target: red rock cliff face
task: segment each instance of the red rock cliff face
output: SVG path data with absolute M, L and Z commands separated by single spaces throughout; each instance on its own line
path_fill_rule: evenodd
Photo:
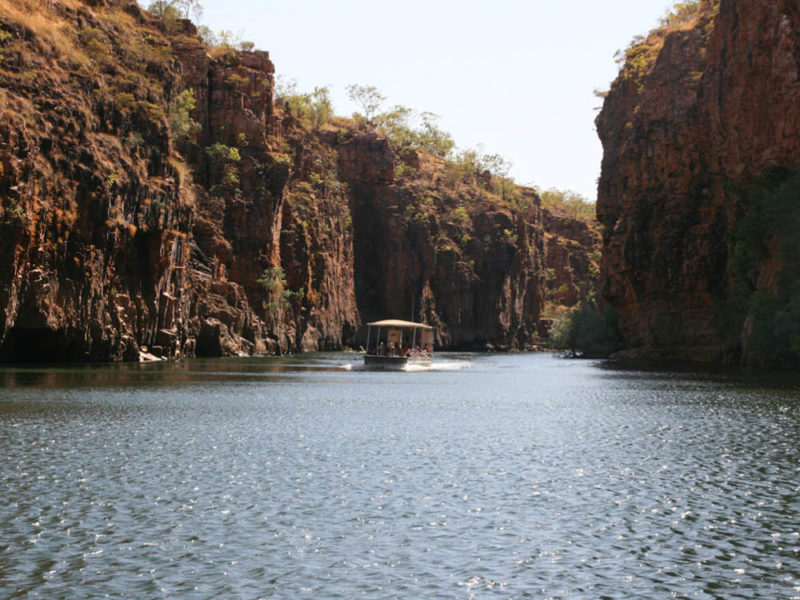
M 609 93 L 596 124 L 605 149 L 598 198 L 598 217 L 604 225 L 602 281 L 603 294 L 616 310 L 622 331 L 633 350 L 648 356 L 718 361 L 748 361 L 748 329 L 753 307 L 743 307 L 741 319 L 726 319 L 726 307 L 730 307 L 743 284 L 735 269 L 737 225 L 750 214 L 742 208 L 741 184 L 775 166 L 795 169 L 800 162 L 800 8 L 792 1 L 721 0 L 718 11 L 709 2 L 690 24 L 654 32 L 633 51 Z M 764 258 L 751 292 L 774 292 L 777 265 Z M 649 57 L 643 69 L 636 55 Z
M 359 343 L 362 318 L 411 317 L 436 325 L 439 347 L 520 349 L 533 345 L 543 302 L 547 255 L 539 197 L 531 190 L 500 184 L 487 173 L 457 173 L 440 159 L 405 150 L 398 155 L 384 138 L 349 125 L 313 132 L 273 102 L 273 66 L 267 53 L 205 47 L 190 22 L 158 20 L 127 0 L 63 0 L 47 4 L 49 20 L 29 19 L 34 0 L 0 0 L 0 360 L 135 360 L 146 353 L 164 357 L 238 355 L 339 348 Z M 553 268 L 571 282 L 581 263 L 568 219 L 550 220 L 571 241 L 552 248 Z
M 180 192 L 170 160 L 169 136 L 163 119 L 152 118 L 159 92 L 143 76 L 138 98 L 132 93 L 137 81 L 120 81 L 114 91 L 103 89 L 105 71 L 113 69 L 115 60 L 96 48 L 98 62 L 103 62 L 102 75 L 91 73 L 91 58 L 77 54 L 77 36 L 71 44 L 76 55 L 62 55 L 62 49 L 23 24 L 10 19 L 2 21 L 3 30 L 10 34 L 2 50 L 2 118 L 0 122 L 0 194 L 3 206 L 0 278 L 0 352 L 5 358 L 136 358 L 140 345 L 154 342 L 160 328 L 169 329 L 173 314 L 185 307 L 185 268 L 188 236 L 192 225 L 191 197 Z M 62 8 L 54 17 L 91 32 L 98 23 L 93 12 L 86 7 Z
M 350 342 L 359 319 L 352 284 L 352 244 L 349 207 L 340 188 L 334 185 L 311 185 L 308 180 L 331 183 L 336 178 L 336 164 L 317 141 L 290 119 L 283 120 L 273 112 L 273 66 L 266 52 L 228 52 L 214 60 L 192 46 L 179 49 L 183 71 L 183 83 L 204 101 L 196 109 L 202 125 L 202 143 L 188 149 L 188 154 L 195 157 L 195 174 L 203 180 L 195 237 L 200 253 L 215 279 L 241 287 L 257 319 L 248 319 L 248 339 L 255 338 L 256 347 L 246 347 L 245 352 L 312 350 L 341 347 Z M 236 309 L 216 318 L 229 328 L 243 318 Z M 230 159 L 233 148 L 238 158 Z M 265 346 L 258 343 L 266 335 Z
M 368 321 L 388 316 L 423 320 L 436 326 L 437 345 L 452 348 L 477 348 L 522 349 L 536 343 L 536 325 L 543 305 L 544 247 L 539 198 L 530 190 L 518 189 L 519 198 L 513 205 L 477 188 L 465 189 L 444 181 L 443 165 L 427 164 L 418 156 L 404 157 L 415 166 L 413 176 L 397 176 L 398 165 L 407 169 L 408 163 L 399 160 L 386 141 L 373 134 L 346 133 L 329 137 L 329 143 L 337 149 L 341 177 L 350 187 L 355 245 L 355 287 L 361 312 Z
M 543 209 L 543 226 L 545 234 L 545 242 L 547 277 L 547 299 L 555 305 L 571 307 L 592 299 L 598 290 L 601 238 L 596 222 L 574 218 L 556 209 Z
M 0 357 L 15 360 L 132 360 L 145 349 L 162 356 L 247 354 L 282 351 L 306 347 L 341 347 L 345 333 L 354 329 L 358 319 L 353 294 L 326 294 L 333 285 L 352 287 L 352 249 L 350 237 L 339 234 L 350 219 L 348 207 L 326 191 L 319 192 L 314 210 L 327 219 L 311 235 L 293 240 L 289 269 L 282 265 L 281 239 L 283 219 L 296 214 L 291 201 L 297 163 L 310 153 L 299 140 L 292 154 L 276 151 L 272 105 L 272 67 L 267 54 L 230 52 L 211 58 L 185 21 L 167 36 L 162 24 L 128 1 L 51 3 L 53 29 L 25 17 L 25 7 L 11 3 L 0 12 L 0 27 L 4 32 L 0 62 L 0 200 Z M 192 90 L 196 105 L 190 114 L 200 125 L 189 135 L 177 134 L 173 125 L 182 90 Z M 298 272 L 313 273 L 304 280 Z

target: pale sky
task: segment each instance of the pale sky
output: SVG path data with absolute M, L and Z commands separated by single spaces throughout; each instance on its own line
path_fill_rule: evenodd
M 511 174 L 518 183 L 573 190 L 594 201 L 602 151 L 593 123 L 601 100 L 593 95 L 594 89 L 607 89 L 618 69 L 613 57 L 616 50 L 626 47 L 634 36 L 650 31 L 673 3 L 668 0 L 408 0 L 397 2 L 374 0 L 201 0 L 204 10 L 199 21 L 216 32 L 227 29 L 270 53 L 277 75 L 296 80 L 300 92 L 311 92 L 315 86 L 329 86 L 336 114 L 348 116 L 358 108 L 347 99 L 347 84 L 374 85 L 387 97 L 385 108 L 398 104 L 440 115 L 439 126 L 451 134 L 460 149 L 481 147 L 485 153 L 498 154 L 513 164 Z

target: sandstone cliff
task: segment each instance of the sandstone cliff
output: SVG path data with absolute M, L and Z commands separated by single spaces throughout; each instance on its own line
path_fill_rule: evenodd
M 313 149 L 299 148 L 291 156 L 275 151 L 271 64 L 267 53 L 224 50 L 212 57 L 187 21 L 166 25 L 140 10 L 135 2 L 50 2 L 48 19 L 40 2 L 1 3 L 0 20 L 3 36 L 0 78 L 3 117 L 0 123 L 0 188 L 3 233 L 0 258 L 0 354 L 7 359 L 137 359 L 141 349 L 163 356 L 244 354 L 285 351 L 302 347 L 338 347 L 359 322 L 353 294 L 338 292 L 352 287 L 352 243 L 345 231 L 350 211 L 337 194 L 323 189 L 304 214 L 312 229 L 286 243 L 297 257 L 284 272 L 281 257 L 281 236 L 297 230 L 296 173 Z M 303 281 L 300 274 L 313 265 L 313 279 Z M 301 303 L 299 292 L 288 287 L 293 284 L 308 290 Z
M 443 161 L 429 160 L 413 151 L 397 158 L 387 141 L 371 134 L 354 134 L 345 131 L 329 138 L 338 151 L 340 174 L 351 190 L 355 252 L 355 284 L 361 312 L 368 321 L 388 314 L 421 320 L 436 325 L 437 345 L 453 348 L 483 348 L 522 349 L 536 342 L 536 324 L 542 308 L 544 247 L 539 199 L 531 190 L 515 187 L 512 198 L 504 198 L 491 187 L 492 177 L 449 172 Z M 362 157 L 371 157 L 367 164 Z
M 554 307 L 573 307 L 582 302 L 593 301 L 599 288 L 600 251 L 602 240 L 596 222 L 568 216 L 565 211 L 552 208 L 543 210 L 543 226 L 545 233 L 545 249 L 547 273 L 546 298 Z
M 497 185 L 490 174 L 457 172 L 439 159 L 400 149 L 354 123 L 314 131 L 273 102 L 273 66 L 267 53 L 204 46 L 189 21 L 156 19 L 131 0 L 0 0 L 0 358 L 7 360 L 136 360 L 144 351 L 163 357 L 254 354 L 333 348 L 357 344 L 362 319 L 415 316 L 437 326 L 439 344 L 447 347 L 524 348 L 537 342 L 536 326 L 543 305 L 546 255 L 540 198 L 530 189 Z
M 796 242 L 787 223 L 797 224 L 796 174 L 800 155 L 800 103 L 800 12 L 795 1 L 702 1 L 688 17 L 655 30 L 627 50 L 627 60 L 609 92 L 596 123 L 604 149 L 597 214 L 604 226 L 602 280 L 603 296 L 616 310 L 622 332 L 636 355 L 707 361 L 797 364 Z

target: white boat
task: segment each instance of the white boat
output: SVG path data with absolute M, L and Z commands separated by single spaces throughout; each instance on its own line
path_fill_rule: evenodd
M 379 370 L 401 370 L 410 365 L 429 366 L 433 358 L 433 328 L 425 324 L 393 319 L 368 323 L 366 350 L 364 358 L 365 368 Z

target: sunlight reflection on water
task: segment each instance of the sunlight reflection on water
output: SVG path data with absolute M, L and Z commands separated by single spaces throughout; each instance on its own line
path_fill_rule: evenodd
M 796 381 L 749 374 L 610 369 L 599 363 L 561 360 L 547 355 L 443 355 L 432 370 L 388 373 L 361 371 L 359 354 L 318 354 L 285 358 L 191 361 L 145 366 L 0 368 L 0 443 L 3 504 L 0 509 L 0 595 L 56 597 L 372 597 L 608 597 L 789 598 L 800 595 L 800 449 L 800 395 Z

